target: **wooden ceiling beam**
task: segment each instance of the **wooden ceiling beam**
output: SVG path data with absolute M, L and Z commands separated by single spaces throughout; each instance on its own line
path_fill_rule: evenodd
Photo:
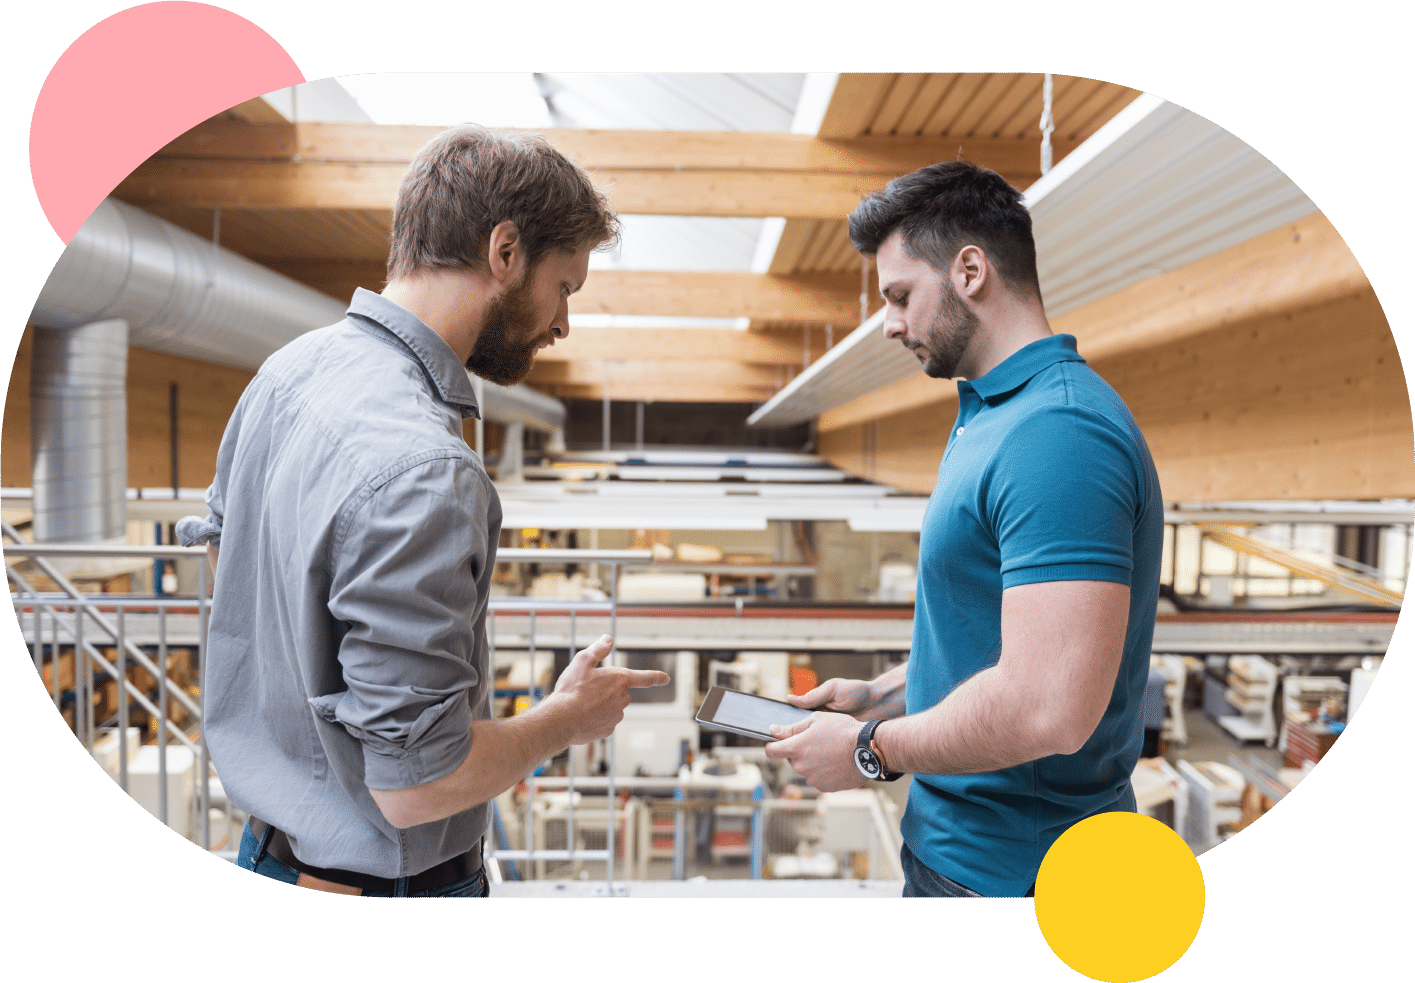
M 858 278 L 826 274 L 801 274 L 787 277 L 747 272 L 662 272 L 627 270 L 593 270 L 582 290 L 570 299 L 572 313 L 589 313 L 711 317 L 743 317 L 771 321 L 792 321 L 848 323 L 858 318 L 859 298 Z
M 156 158 L 146 161 L 119 184 L 112 194 L 135 206 L 249 209 L 375 210 L 390 208 L 405 168 L 403 164 L 296 163 Z M 838 219 L 848 215 L 864 197 L 884 188 L 889 175 L 760 170 L 600 170 L 593 171 L 594 181 L 607 193 L 615 209 L 623 214 Z M 1002 172 L 1016 186 L 1026 187 L 1032 175 Z
M 842 326 L 842 333 L 859 319 L 859 279 L 854 275 L 806 274 L 787 276 L 741 272 L 594 270 L 581 291 L 570 298 L 571 314 L 600 314 L 637 316 L 746 318 L 774 322 L 832 322 Z M 335 298 L 347 301 L 357 287 L 378 291 L 382 289 L 386 268 L 383 260 L 323 260 L 253 257 L 257 262 Z
M 696 365 L 715 361 L 789 367 L 798 370 L 803 367 L 804 335 L 793 341 L 776 336 L 736 330 L 656 328 L 573 328 L 568 337 L 537 354 L 537 364 L 564 362 L 612 361 L 628 357 L 651 358 L 654 363 L 687 363 Z M 812 362 L 825 353 L 823 332 L 812 331 Z M 776 380 L 774 373 L 771 380 L 774 387 Z
M 863 196 L 882 189 L 891 177 L 961 154 L 1002 174 L 1019 187 L 1026 187 L 1040 175 L 1035 141 L 991 138 L 858 137 L 838 140 L 783 133 L 554 130 L 544 132 L 563 151 L 583 161 L 623 214 L 645 214 L 838 219 L 848 214 Z M 113 193 L 138 206 L 249 209 L 377 210 L 390 208 L 408 161 L 440 129 L 369 124 L 252 124 L 217 117 L 184 134 L 136 169 Z M 1058 158 L 1073 147 L 1058 145 Z
M 539 131 L 557 148 L 595 170 L 684 170 L 813 171 L 848 174 L 903 174 L 937 161 L 955 159 L 961 147 L 966 157 L 1001 172 L 1028 174 L 1039 170 L 1038 139 L 863 136 L 836 138 L 770 132 L 550 129 Z M 352 123 L 248 124 L 218 118 L 199 125 L 165 146 L 156 156 L 173 159 L 368 164 L 405 164 L 443 128 Z M 1055 144 L 1056 160 L 1074 148 L 1075 142 Z
M 561 361 L 543 359 L 538 357 L 527 380 L 533 384 L 546 383 L 596 385 L 603 386 L 607 380 L 612 392 L 621 384 L 644 382 L 695 384 L 699 383 L 760 389 L 773 392 L 787 381 L 787 373 L 779 366 L 763 366 L 731 361 L 665 362 L 630 358 L 612 359 L 577 359 Z M 656 353 L 628 350 L 625 355 L 656 355 Z

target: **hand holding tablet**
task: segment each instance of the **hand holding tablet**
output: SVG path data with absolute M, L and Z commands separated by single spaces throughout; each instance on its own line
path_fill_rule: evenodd
M 799 708 L 783 702 L 714 685 L 694 718 L 703 726 L 738 734 L 766 742 L 774 741 L 769 728 L 774 724 L 786 726 L 808 718 L 816 710 Z

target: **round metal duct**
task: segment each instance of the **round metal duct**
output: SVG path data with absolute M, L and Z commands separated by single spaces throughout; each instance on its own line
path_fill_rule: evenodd
M 33 473 L 33 529 L 36 542 L 87 543 L 106 540 L 126 541 L 126 394 L 127 324 L 118 318 L 63 330 L 37 328 L 34 336 L 31 384 L 31 441 Z

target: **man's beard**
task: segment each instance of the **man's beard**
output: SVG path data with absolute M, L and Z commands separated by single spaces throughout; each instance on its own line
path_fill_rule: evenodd
M 927 354 L 923 364 L 924 373 L 932 378 L 949 379 L 956 377 L 960 361 L 976 333 L 979 323 L 977 315 L 965 304 L 951 283 L 945 279 L 940 309 L 928 332 L 926 340 L 921 347 Z
M 534 314 L 527 275 L 518 285 L 492 300 L 488 307 L 485 320 L 472 351 L 465 364 L 468 370 L 490 382 L 508 386 L 518 383 L 529 374 L 537 350 L 544 339 L 531 333 L 535 330 Z M 520 340 L 532 336 L 528 343 Z

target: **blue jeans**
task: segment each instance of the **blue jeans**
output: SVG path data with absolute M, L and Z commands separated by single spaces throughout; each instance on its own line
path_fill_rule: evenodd
M 467 878 L 444 885 L 436 889 L 412 892 L 407 889 L 407 878 L 398 878 L 392 891 L 366 891 L 362 896 L 375 897 L 407 896 L 414 897 L 487 897 L 489 889 L 484 868 Z M 260 846 L 248 823 L 243 832 L 236 864 L 242 868 L 285 883 L 296 884 L 300 872 L 266 854 L 261 857 L 259 864 L 253 867 L 251 862 Z
M 916 857 L 905 843 L 901 848 L 901 863 L 905 876 L 905 882 L 902 897 L 982 897 L 983 895 L 952 880 L 931 869 Z M 1026 892 L 1025 897 L 1034 897 L 1035 884 Z

